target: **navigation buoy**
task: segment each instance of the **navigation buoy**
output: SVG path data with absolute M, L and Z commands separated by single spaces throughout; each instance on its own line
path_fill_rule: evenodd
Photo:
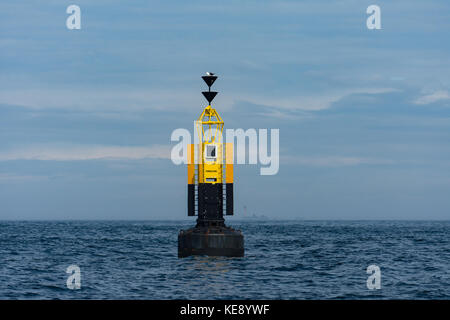
M 188 187 L 187 211 L 189 216 L 197 216 L 197 223 L 195 227 L 185 230 L 181 230 L 178 236 L 178 257 L 184 257 L 196 255 L 240 257 L 244 256 L 244 238 L 242 232 L 225 225 L 224 215 L 233 215 L 233 154 L 234 150 L 233 143 L 224 143 L 222 134 L 224 123 L 216 110 L 210 106 L 217 93 L 211 90 L 212 85 L 218 77 L 211 72 L 202 78 L 208 86 L 209 90 L 202 93 L 208 102 L 208 106 L 203 111 L 196 123 L 196 133 L 199 138 L 198 144 L 189 144 L 187 157 L 188 163 L 187 167 Z

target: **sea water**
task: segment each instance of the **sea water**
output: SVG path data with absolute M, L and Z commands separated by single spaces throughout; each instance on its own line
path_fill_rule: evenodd
M 191 227 L 195 222 L 147 221 L 0 221 L 0 299 L 450 299 L 450 221 L 238 221 L 234 220 L 230 225 L 242 231 L 245 237 L 245 257 L 234 258 L 195 256 L 181 259 L 177 257 L 177 231 Z M 372 264 L 380 269 L 380 289 L 369 289 L 367 269 Z M 79 266 L 80 290 L 71 290 L 67 282 L 72 273 L 66 273 L 68 266 Z

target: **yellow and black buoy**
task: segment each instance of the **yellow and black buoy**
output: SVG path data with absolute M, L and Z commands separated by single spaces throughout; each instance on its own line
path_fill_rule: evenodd
M 196 133 L 199 139 L 197 144 L 189 144 L 187 154 L 188 166 L 188 193 L 187 205 L 188 216 L 198 216 L 196 226 L 187 230 L 181 230 L 178 236 L 178 257 L 186 257 L 192 255 L 227 256 L 238 257 L 244 256 L 244 238 L 242 232 L 225 226 L 224 214 L 233 216 L 233 143 L 223 143 L 223 131 L 224 123 L 216 110 L 210 106 L 217 92 L 211 91 L 211 86 L 217 78 L 214 74 L 208 73 L 202 77 L 210 89 L 203 93 L 208 102 L 208 106 L 204 109 L 196 123 Z

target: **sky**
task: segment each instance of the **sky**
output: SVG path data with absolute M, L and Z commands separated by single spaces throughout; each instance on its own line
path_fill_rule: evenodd
M 212 89 L 220 91 L 213 104 L 225 122 L 225 128 L 280 129 L 280 167 L 277 175 L 261 176 L 259 165 L 236 165 L 235 174 L 235 220 L 257 214 L 273 219 L 450 219 L 450 3 L 446 1 L 360 0 L 320 1 L 125 1 L 46 0 L 0 2 L 0 219 L 187 219 L 186 165 L 173 165 L 170 156 L 172 131 L 178 128 L 193 129 L 193 124 L 207 104 L 201 93 L 207 88 L 200 77 L 208 70 L 219 76 Z M 66 8 L 73 3 L 81 8 L 81 30 L 68 30 Z M 366 25 L 368 5 L 377 4 L 381 10 L 381 30 L 369 30 Z

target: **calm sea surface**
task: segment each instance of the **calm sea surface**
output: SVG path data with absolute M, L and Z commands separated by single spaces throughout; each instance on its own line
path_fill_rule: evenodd
M 0 299 L 450 299 L 450 222 L 411 221 L 407 222 L 389 221 L 366 222 L 358 221 L 268 221 L 231 222 L 230 225 L 244 232 L 246 253 L 244 258 L 198 257 L 177 259 L 177 235 L 179 230 L 192 226 L 193 222 L 146 221 L 142 222 L 93 221 L 67 222 L 0 222 Z M 81 290 L 69 290 L 66 285 L 67 277 L 66 270 L 69 265 L 78 265 L 81 270 Z M 367 289 L 367 267 L 374 264 L 381 268 L 381 290 Z

